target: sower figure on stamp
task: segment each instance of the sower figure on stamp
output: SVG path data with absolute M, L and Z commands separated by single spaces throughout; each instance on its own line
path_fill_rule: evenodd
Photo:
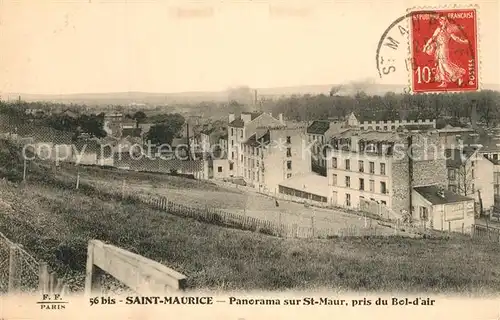
M 436 28 L 431 38 L 427 42 L 423 48 L 423 51 L 428 54 L 434 56 L 437 69 L 435 78 L 436 82 L 441 82 L 440 87 L 446 87 L 449 82 L 457 82 L 460 87 L 463 82 L 462 78 L 466 73 L 465 69 L 452 62 L 450 58 L 449 49 L 449 45 L 450 39 L 463 44 L 467 44 L 469 40 L 459 37 L 457 34 L 460 30 L 458 26 L 449 22 L 446 16 L 439 16 L 439 22 L 440 26 Z

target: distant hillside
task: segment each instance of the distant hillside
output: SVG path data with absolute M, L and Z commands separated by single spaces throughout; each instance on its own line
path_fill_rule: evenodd
M 167 93 L 135 92 L 93 93 L 54 95 L 18 93 L 4 93 L 0 96 L 2 100 L 16 100 L 20 95 L 22 100 L 27 101 L 47 101 L 63 103 L 68 103 L 92 105 L 125 105 L 123 106 L 142 104 L 149 106 L 163 105 L 179 103 L 196 103 L 205 101 L 228 102 L 228 91 L 215 91 L 213 92 L 189 92 Z M 296 94 L 323 94 L 328 95 L 332 87 L 338 85 L 318 85 L 264 88 L 252 88 L 252 90 L 257 90 L 258 96 L 263 97 L 275 98 L 283 96 L 288 96 Z M 379 95 L 388 92 L 403 93 L 403 85 L 367 84 L 363 90 L 368 94 L 373 95 Z M 486 84 L 482 88 L 493 90 L 499 90 L 499 85 Z

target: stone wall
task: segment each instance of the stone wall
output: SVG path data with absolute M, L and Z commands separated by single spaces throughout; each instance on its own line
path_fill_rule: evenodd
M 446 160 L 444 156 L 444 148 L 441 144 L 437 134 L 414 134 L 412 142 L 413 146 L 411 150 L 413 162 L 413 187 L 427 185 L 439 185 L 446 188 L 447 184 L 447 177 Z M 407 154 L 399 154 L 392 162 L 392 210 L 399 213 L 403 210 L 409 210 L 411 190 L 409 188 L 409 159 Z M 399 149 L 408 150 L 408 146 L 407 141 L 404 141 L 404 146 Z

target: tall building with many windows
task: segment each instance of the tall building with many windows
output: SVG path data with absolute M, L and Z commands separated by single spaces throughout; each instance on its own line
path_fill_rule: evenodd
M 227 152 L 229 164 L 228 175 L 235 177 L 244 177 L 245 171 L 243 153 L 243 143 L 248 140 L 248 138 L 256 133 L 258 127 L 264 127 L 268 128 L 276 126 L 284 126 L 283 116 L 280 114 L 278 119 L 274 118 L 271 114 L 262 112 L 254 113 L 243 112 L 238 119 L 234 113 L 230 113 L 228 119 L 228 148 Z
M 335 136 L 330 143 L 332 147 L 328 152 L 327 168 L 331 201 L 333 205 L 349 208 L 358 209 L 366 202 L 380 204 L 388 212 L 396 216 L 401 215 L 405 212 L 411 213 L 412 218 L 419 219 L 418 211 L 412 203 L 413 194 L 416 187 L 425 186 L 434 186 L 445 189 L 448 185 L 445 157 L 436 148 L 439 140 L 436 134 L 429 133 L 423 134 L 350 130 Z
M 273 192 L 277 191 L 279 183 L 296 175 L 310 172 L 310 166 L 311 160 L 309 152 L 305 146 L 306 138 L 305 127 L 289 127 L 283 125 L 272 127 L 259 127 L 243 144 L 243 175 L 244 179 L 256 188 L 265 192 Z

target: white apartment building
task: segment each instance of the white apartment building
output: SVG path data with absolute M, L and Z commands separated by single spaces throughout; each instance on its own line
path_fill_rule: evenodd
M 243 160 L 243 143 L 251 136 L 257 132 L 257 127 L 264 127 L 283 126 L 284 124 L 282 114 L 280 114 L 278 119 L 274 118 L 270 113 L 253 113 L 243 112 L 237 119 L 234 113 L 229 113 L 228 138 L 227 142 L 229 167 L 228 172 L 229 176 L 236 177 L 244 177 L 245 171 Z
M 307 128 L 308 143 L 312 144 L 311 149 L 311 157 L 312 171 L 322 175 L 326 176 L 326 153 L 324 149 L 325 142 L 326 144 L 334 134 L 339 133 L 342 129 L 343 123 L 336 121 L 335 122 L 327 120 L 316 120 L 311 123 Z
M 296 175 L 310 172 L 310 155 L 305 145 L 306 138 L 305 127 L 288 128 L 284 125 L 270 128 L 260 126 L 243 144 L 243 166 L 241 167 L 243 171 L 243 178 L 257 189 L 264 192 L 277 192 L 279 183 Z
M 419 218 L 412 205 L 412 195 L 416 186 L 438 185 L 444 188 L 448 186 L 446 166 L 446 159 L 432 148 L 432 141 L 438 141 L 437 135 L 370 131 L 348 130 L 335 136 L 330 143 L 332 147 L 327 153 L 327 176 L 329 180 L 329 197 L 331 205 L 355 209 L 359 209 L 363 200 L 377 203 L 396 214 L 406 211 Z M 413 154 L 411 162 L 407 152 L 411 143 Z M 429 150 L 424 150 L 424 146 L 428 146 Z

